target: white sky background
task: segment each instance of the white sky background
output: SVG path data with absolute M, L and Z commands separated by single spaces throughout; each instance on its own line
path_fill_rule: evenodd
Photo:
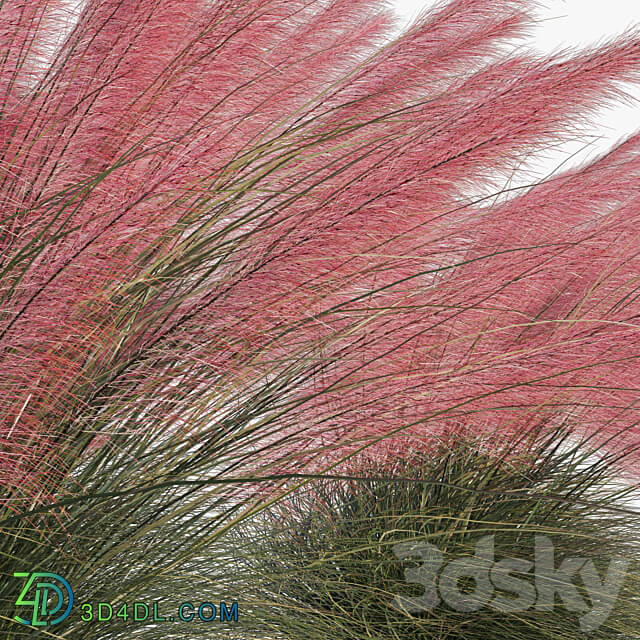
M 542 53 L 553 53 L 564 49 L 601 43 L 635 25 L 640 27 L 640 0 L 544 0 L 537 13 L 539 21 L 533 37 L 525 43 L 527 49 L 532 49 Z M 640 130 L 640 87 L 631 87 L 630 91 L 635 99 L 634 104 L 625 104 L 605 109 L 595 118 L 593 128 L 581 142 L 568 143 L 562 150 L 548 153 L 546 160 L 532 167 L 536 172 L 538 166 L 546 173 L 566 159 L 567 154 L 577 153 L 564 168 L 608 149 L 616 141 Z M 391 0 L 401 18 L 406 25 L 424 9 L 437 4 L 432 0 Z M 587 141 L 591 143 L 587 149 L 580 151 Z

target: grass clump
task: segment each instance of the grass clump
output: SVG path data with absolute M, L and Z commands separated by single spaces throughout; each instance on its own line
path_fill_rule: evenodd
M 438 446 L 428 453 L 413 453 L 390 464 L 361 459 L 350 475 L 315 481 L 234 532 L 238 555 L 235 581 L 245 601 L 244 637 L 296 640 L 435 640 L 637 638 L 640 626 L 638 566 L 639 513 L 632 508 L 634 489 L 614 480 L 616 464 L 583 442 L 577 444 L 558 432 L 525 446 L 506 445 L 497 448 L 458 438 Z

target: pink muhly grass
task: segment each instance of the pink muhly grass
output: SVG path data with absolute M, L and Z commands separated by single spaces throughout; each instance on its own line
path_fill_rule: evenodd
M 372 0 L 261 0 L 210 2 L 191 0 L 86 0 L 61 42 L 56 41 L 70 8 L 63 2 L 32 0 L 0 3 L 0 248 L 0 354 L 4 371 L 0 385 L 0 483 L 13 510 L 48 501 L 81 456 L 121 433 L 175 433 L 199 446 L 198 463 L 227 472 L 297 471 L 321 468 L 379 440 L 396 451 L 409 436 L 410 447 L 451 431 L 500 437 L 568 423 L 577 434 L 596 435 L 616 448 L 637 446 L 638 324 L 640 136 L 630 137 L 606 156 L 498 200 L 475 194 L 501 183 L 527 155 L 568 137 L 600 106 L 624 95 L 620 83 L 639 80 L 640 39 L 634 32 L 592 50 L 547 58 L 507 50 L 507 43 L 529 30 L 532 2 L 459 0 L 437 6 L 392 43 L 385 39 L 392 22 L 383 2 Z

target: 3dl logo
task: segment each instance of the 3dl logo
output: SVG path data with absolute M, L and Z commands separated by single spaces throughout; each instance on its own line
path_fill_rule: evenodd
M 13 618 L 22 624 L 36 626 L 48 626 L 58 624 L 68 617 L 72 609 L 74 598 L 72 589 L 68 582 L 57 574 L 45 572 L 23 573 L 19 572 L 12 575 L 17 578 L 27 578 L 26 582 L 16 602 L 16 606 L 30 608 L 29 618 L 25 619 L 17 615 Z

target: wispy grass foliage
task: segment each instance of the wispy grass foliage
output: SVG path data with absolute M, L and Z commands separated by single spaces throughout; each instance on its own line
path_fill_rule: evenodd
M 227 579 L 233 590 L 244 594 L 246 612 L 239 638 L 363 640 L 369 638 L 413 640 L 501 638 L 518 639 L 638 638 L 640 596 L 637 491 L 618 480 L 610 459 L 599 457 L 587 442 L 573 443 L 560 431 L 551 438 L 487 449 L 482 442 L 455 439 L 439 443 L 427 457 L 421 453 L 383 465 L 364 459 L 353 465 L 351 479 L 323 479 L 297 492 L 232 532 L 237 559 Z M 451 563 L 461 563 L 464 575 L 448 593 Z M 598 581 L 593 583 L 584 567 L 595 568 Z M 616 582 L 615 573 L 622 567 L 623 578 Z
M 639 79 L 640 40 L 634 31 L 594 49 L 547 59 L 525 54 L 517 45 L 531 27 L 531 2 L 460 0 L 438 5 L 393 41 L 387 37 L 393 22 L 385 4 L 374 0 L 90 0 L 73 6 L 61 0 L 0 0 L 0 363 L 0 591 L 7 638 L 33 632 L 10 622 L 16 595 L 12 572 L 61 569 L 99 592 L 104 571 L 114 576 L 114 589 L 141 594 L 173 571 L 175 554 L 186 564 L 252 512 L 318 473 L 344 473 L 350 458 L 367 449 L 375 461 L 402 456 L 422 441 L 427 456 L 435 437 L 462 434 L 501 440 L 571 422 L 575 437 L 592 435 L 614 456 L 637 445 L 638 349 L 638 200 L 640 136 L 632 137 L 595 162 L 513 191 L 504 186 L 523 158 L 575 134 L 597 108 L 623 95 L 620 83 Z M 90 637 L 105 630 L 73 628 L 73 637 Z

